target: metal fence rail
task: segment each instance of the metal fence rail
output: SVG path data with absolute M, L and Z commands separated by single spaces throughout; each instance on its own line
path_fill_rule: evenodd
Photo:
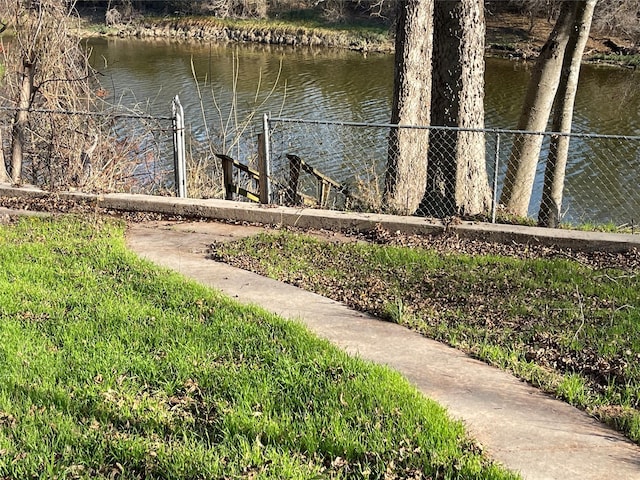
M 405 175 L 425 176 L 425 171 L 416 171 L 428 169 L 426 191 L 442 190 L 455 175 L 446 162 L 428 164 L 428 158 L 445 157 L 442 152 L 453 150 L 453 143 L 462 134 L 482 137 L 469 143 L 476 151 L 468 150 L 465 155 L 481 155 L 486 163 L 486 173 L 482 182 L 490 198 L 490 206 L 486 212 L 487 217 L 494 221 L 502 215 L 501 198 L 505 183 L 505 176 L 510 156 L 518 156 L 522 143 L 535 138 L 541 142 L 539 159 L 532 174 L 533 180 L 526 216 L 536 219 L 541 205 L 544 174 L 551 138 L 561 136 L 569 137 L 570 145 L 560 217 L 564 224 L 607 224 L 633 227 L 640 217 L 640 136 L 620 136 L 585 134 L 562 134 L 551 132 L 524 132 L 502 129 L 463 129 L 448 127 L 429 127 L 274 118 L 267 121 L 271 156 L 271 177 L 274 193 L 273 202 L 283 204 L 292 204 L 301 202 L 290 186 L 291 177 L 298 174 L 292 166 L 293 155 L 335 182 L 329 195 L 317 203 L 329 209 L 358 209 L 373 212 L 385 211 L 385 178 L 389 175 L 388 160 L 393 151 L 388 138 L 393 130 L 428 136 L 428 150 L 424 152 L 424 165 Z M 452 214 L 452 207 L 431 195 L 423 195 L 414 214 L 443 218 Z M 302 172 L 297 181 L 299 197 L 319 199 L 319 178 Z

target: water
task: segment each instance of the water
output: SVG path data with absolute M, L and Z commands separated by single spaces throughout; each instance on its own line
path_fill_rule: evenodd
M 200 108 L 192 75 L 191 61 L 202 86 L 207 79 L 207 92 L 210 86 L 226 107 L 231 97 L 235 61 L 238 73 L 236 92 L 241 109 L 246 109 L 253 105 L 257 86 L 261 81 L 263 98 L 276 80 L 281 65 L 281 71 L 277 88 L 262 110 L 278 113 L 282 110 L 283 116 L 350 121 L 389 122 L 393 81 L 393 56 L 386 54 L 370 54 L 366 56 L 356 52 L 328 49 L 313 49 L 250 45 L 230 45 L 122 39 L 92 39 L 89 43 L 92 50 L 91 61 L 103 73 L 102 82 L 113 98 L 129 103 L 151 101 L 152 109 L 165 115 L 169 110 L 170 98 L 179 94 L 187 111 L 199 112 Z M 629 135 L 640 135 L 640 72 L 595 65 L 585 65 L 582 70 L 573 129 L 578 132 Z M 495 58 L 487 58 L 485 103 L 487 127 L 515 128 L 531 65 Z
M 102 74 L 102 83 L 112 99 L 127 105 L 140 104 L 153 114 L 167 115 L 170 110 L 170 101 L 176 94 L 180 96 L 187 120 L 196 138 L 205 138 L 207 130 L 215 136 L 224 137 L 219 131 L 230 131 L 254 110 L 257 114 L 247 131 L 257 131 L 262 113 L 270 112 L 275 116 L 311 119 L 386 123 L 390 119 L 393 79 L 393 55 L 369 54 L 320 48 L 297 48 L 255 45 L 230 45 L 123 39 L 94 39 L 89 41 L 92 62 Z M 607 154 L 613 146 L 578 141 L 573 147 L 565 203 L 571 206 L 567 214 L 571 221 L 605 221 L 628 222 L 635 213 L 640 217 L 640 193 L 635 192 L 640 181 L 637 165 L 640 160 L 638 143 L 620 153 Z M 586 64 L 582 70 L 574 117 L 574 132 L 625 135 L 640 135 L 640 72 Z M 532 65 L 489 57 L 487 61 L 485 103 L 487 127 L 514 129 L 516 124 Z M 541 181 L 540 175 L 536 183 L 530 214 L 536 214 L 535 200 L 540 197 Z M 202 108 L 195 77 L 203 99 Z M 620 209 L 624 207 L 620 215 L 610 213 Z M 235 102 L 235 113 L 230 106 Z

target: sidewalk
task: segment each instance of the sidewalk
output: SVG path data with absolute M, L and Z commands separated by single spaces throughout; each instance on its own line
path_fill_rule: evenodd
M 140 255 L 158 264 L 178 271 L 190 278 L 220 290 L 241 302 L 255 304 L 285 317 L 301 321 L 312 331 L 351 353 L 378 363 L 386 364 L 399 371 L 425 394 L 447 407 L 451 415 L 464 421 L 470 433 L 482 444 L 488 454 L 511 469 L 520 472 L 525 479 L 593 480 L 610 478 L 627 479 L 640 479 L 640 448 L 579 410 L 543 394 L 506 373 L 470 358 L 456 350 L 425 338 L 402 327 L 351 310 L 339 303 L 289 285 L 206 259 L 207 246 L 215 241 L 228 240 L 257 233 L 260 228 L 213 223 L 184 223 L 156 222 L 149 224 L 135 224 L 130 226 L 126 237 L 129 247 Z

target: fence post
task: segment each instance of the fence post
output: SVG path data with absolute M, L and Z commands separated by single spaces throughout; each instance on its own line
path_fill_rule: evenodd
M 496 223 L 497 200 L 498 178 L 499 161 L 500 149 L 500 134 L 496 132 L 494 164 L 493 192 L 492 197 L 492 223 Z
M 225 200 L 234 200 L 233 191 L 233 162 L 231 158 L 225 155 L 220 157 L 222 161 L 223 180 L 225 193 Z
M 267 204 L 271 203 L 272 193 L 270 177 L 271 177 L 270 170 L 271 159 L 270 144 L 270 134 L 269 115 L 264 113 L 263 118 L 263 132 L 259 137 L 258 171 L 259 171 L 259 190 L 260 203 Z
M 259 176 L 258 181 L 259 193 L 259 200 L 261 204 L 270 204 L 269 188 L 268 169 L 265 150 L 265 133 L 258 133 L 258 170 Z
M 183 198 L 187 198 L 186 175 L 186 158 L 184 117 L 184 113 L 177 94 L 172 102 L 173 130 L 174 162 L 175 186 L 175 193 L 177 197 Z

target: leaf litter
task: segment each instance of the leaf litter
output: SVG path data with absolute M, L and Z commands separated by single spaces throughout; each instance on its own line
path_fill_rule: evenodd
M 593 405 L 574 403 L 617 426 L 616 412 L 640 418 L 640 297 L 629 287 L 637 284 L 640 270 L 640 253 L 635 248 L 624 252 L 590 251 L 586 252 L 536 245 L 500 244 L 462 238 L 452 233 L 430 236 L 395 233 L 378 226 L 368 232 L 351 234 L 344 238 L 313 232 L 313 239 L 292 241 L 292 235 L 274 233 L 229 244 L 211 244 L 211 259 L 275 278 L 344 303 L 352 308 L 403 324 L 425 335 L 450 344 L 489 361 L 481 346 L 492 345 L 514 354 L 522 364 L 531 364 L 551 374 L 553 384 L 539 386 L 560 396 L 557 387 L 562 375 L 578 374 L 583 377 Z M 424 253 L 430 260 L 408 255 L 409 260 L 383 260 L 388 247 L 406 248 Z M 640 442 L 640 432 L 629 434 L 632 439 Z M 361 244 L 380 248 L 358 248 Z

